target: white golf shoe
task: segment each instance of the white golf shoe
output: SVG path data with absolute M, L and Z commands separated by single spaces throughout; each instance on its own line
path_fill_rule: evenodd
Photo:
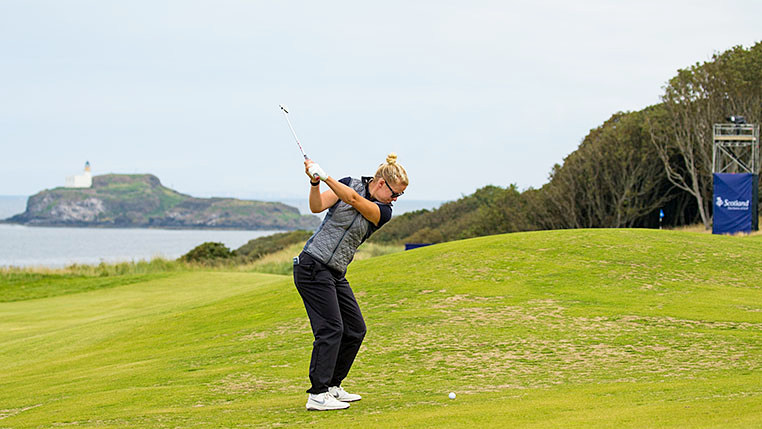
M 333 386 L 329 388 L 329 393 L 334 397 L 340 401 L 345 402 L 350 402 L 357 401 L 361 400 L 361 396 L 356 394 L 352 394 L 347 392 L 340 386 Z
M 306 404 L 307 410 L 320 411 L 346 409 L 351 405 L 340 401 L 334 396 L 328 392 L 318 394 L 309 394 L 308 400 Z

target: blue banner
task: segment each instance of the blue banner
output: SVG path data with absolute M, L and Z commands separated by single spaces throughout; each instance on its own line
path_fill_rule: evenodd
M 752 202 L 754 195 L 754 175 L 748 174 L 713 173 L 714 194 L 713 234 L 731 234 L 740 232 L 751 233 L 753 226 L 753 218 L 756 214 L 754 209 L 756 205 Z

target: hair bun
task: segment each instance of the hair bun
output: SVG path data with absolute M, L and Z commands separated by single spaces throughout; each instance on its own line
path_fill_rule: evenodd
M 386 159 L 387 164 L 394 165 L 392 164 L 396 164 L 397 160 L 397 154 L 392 152 L 392 153 L 389 154 Z

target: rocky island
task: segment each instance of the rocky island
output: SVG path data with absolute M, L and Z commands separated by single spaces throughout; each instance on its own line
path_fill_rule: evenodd
M 61 187 L 40 192 L 28 198 L 26 211 L 3 222 L 35 226 L 176 228 L 274 230 L 315 229 L 321 222 L 317 216 L 299 214 L 298 208 L 275 202 L 266 202 L 228 198 L 197 198 L 177 192 L 162 185 L 156 176 L 148 174 L 127 175 L 123 174 L 109 174 L 92 177 L 92 186 L 84 188 Z

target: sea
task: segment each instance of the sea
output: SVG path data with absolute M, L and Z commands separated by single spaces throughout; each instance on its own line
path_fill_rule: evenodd
M 283 231 L 273 230 L 268 231 L 175 229 L 36 227 L 0 223 L 0 267 L 40 267 L 59 268 L 75 264 L 92 264 L 126 262 L 148 260 L 157 257 L 176 259 L 204 242 L 220 242 L 231 249 L 236 249 L 252 239 Z M 0 220 L 25 212 L 27 196 L 0 196 Z M 422 209 L 436 209 L 442 201 L 413 201 L 395 202 L 395 215 Z M 280 201 L 298 208 L 303 215 L 308 213 L 307 201 L 294 199 L 285 199 Z

